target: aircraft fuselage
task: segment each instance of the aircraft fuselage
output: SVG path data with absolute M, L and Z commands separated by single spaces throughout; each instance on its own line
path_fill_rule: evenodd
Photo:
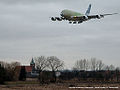
M 85 15 L 71 10 L 63 10 L 60 15 L 66 19 L 71 21 L 79 21 L 79 19 L 78 18 L 74 18 L 74 17 L 81 17 L 81 16 L 84 16 Z M 75 16 L 73 17 L 73 16 Z

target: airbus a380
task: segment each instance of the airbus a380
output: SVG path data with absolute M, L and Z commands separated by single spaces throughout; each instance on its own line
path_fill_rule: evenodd
M 100 19 L 105 17 L 103 16 L 113 15 L 118 13 L 106 14 L 92 15 L 90 15 L 91 5 L 92 4 L 90 4 L 85 14 L 82 14 L 74 11 L 68 10 L 63 10 L 60 15 L 62 16 L 60 17 L 51 17 L 52 22 L 53 21 L 54 21 L 58 20 L 56 21 L 68 20 L 70 24 L 73 23 L 74 24 L 79 23 L 77 24 L 84 22 L 82 21 L 87 21 L 91 19 Z

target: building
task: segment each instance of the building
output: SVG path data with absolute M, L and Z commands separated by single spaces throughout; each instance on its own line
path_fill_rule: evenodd
M 26 72 L 26 77 L 29 78 L 35 78 L 39 76 L 39 74 L 38 70 L 35 69 L 35 63 L 33 59 L 33 57 L 30 63 L 30 66 L 25 66 Z
M 16 69 L 20 71 L 19 72 L 18 78 L 21 72 L 22 67 L 26 68 L 25 69 L 26 77 L 26 79 L 30 78 L 28 79 L 32 78 L 30 79 L 34 78 L 38 78 L 39 74 L 38 70 L 35 69 L 35 63 L 33 57 L 32 59 L 29 66 L 17 66 Z

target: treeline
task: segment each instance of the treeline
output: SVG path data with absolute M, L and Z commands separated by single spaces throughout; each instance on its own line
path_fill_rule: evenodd
M 90 60 L 84 59 L 78 60 L 76 61 L 74 66 L 73 66 L 72 70 L 66 70 L 62 69 L 64 68 L 64 62 L 57 58 L 58 57 L 52 56 L 48 57 L 40 56 L 41 57 L 36 57 L 35 59 L 35 63 L 37 70 L 39 70 L 40 73 L 39 78 L 40 83 L 43 83 L 48 82 L 46 83 L 53 81 L 51 82 L 56 82 L 56 77 L 55 72 L 60 70 L 61 74 L 58 78 L 62 81 L 67 80 L 71 80 L 76 78 L 77 80 L 81 82 L 82 81 L 96 81 L 94 80 L 106 82 L 107 81 L 111 81 L 112 83 L 112 81 L 116 82 L 120 81 L 119 78 L 120 80 L 120 68 L 118 67 L 113 66 L 115 65 L 107 65 L 102 62 L 102 60 L 98 60 L 95 58 L 91 58 Z M 50 72 L 51 71 L 53 72 Z
M 94 71 L 83 71 L 85 70 L 81 71 L 71 70 L 66 70 L 61 72 L 61 76 L 59 78 L 63 81 L 76 82 L 83 83 L 81 82 L 88 83 L 92 83 L 90 82 L 99 83 L 97 82 L 104 83 L 118 83 L 119 82 L 120 84 L 120 70 L 117 69 L 112 71 L 108 70 Z
M 120 68 L 113 65 L 106 65 L 101 61 L 103 60 L 97 60 L 96 58 L 92 58 L 89 60 L 85 59 L 77 60 L 72 68 L 72 70 L 64 70 L 65 65 L 64 62 L 55 56 L 50 56 L 48 57 L 42 56 L 38 57 L 35 57 L 33 58 L 35 62 L 35 68 L 34 68 L 39 74 L 38 79 L 40 83 L 47 83 L 56 82 L 57 79 L 62 82 L 66 80 L 78 79 L 76 80 L 81 81 L 92 81 L 96 80 L 101 81 L 107 81 L 112 80 L 110 81 L 116 80 L 118 83 L 120 80 Z M 18 62 L 14 62 L 10 63 L 0 62 L 0 84 L 3 84 L 5 80 L 6 81 L 12 81 L 21 80 L 25 80 L 26 76 L 24 75 L 26 74 L 25 67 L 22 67 L 21 70 L 15 67 L 20 66 L 20 63 Z M 55 72 L 60 72 L 60 76 L 59 73 L 55 74 L 57 73 Z
M 39 56 L 41 57 L 36 57 L 34 58 L 35 62 L 35 71 L 39 72 L 38 81 L 39 79 L 40 83 L 44 83 L 46 79 L 52 80 L 50 81 L 52 82 L 56 82 L 56 71 L 61 70 L 64 68 L 64 62 L 56 57 L 57 56 L 44 57 L 46 56 Z M 5 81 L 15 81 L 19 80 L 23 81 L 26 80 L 26 73 L 27 75 L 25 68 L 25 66 L 20 67 L 19 68 L 20 64 L 19 62 L 5 63 L 7 62 L 0 62 L 0 84 L 4 84 Z
M 82 71 L 80 70 L 89 71 L 95 71 L 108 70 L 112 70 L 119 69 L 119 67 L 115 67 L 115 66 L 111 64 L 112 65 L 107 65 L 102 62 L 102 60 L 98 60 L 95 58 L 91 58 L 90 60 L 86 59 L 82 59 L 75 62 L 75 64 L 73 68 L 73 70 L 75 70 Z
M 86 59 L 77 60 L 74 65 L 72 69 L 73 70 L 67 70 L 63 71 L 60 77 L 63 80 L 68 80 L 75 79 L 76 77 L 77 81 L 82 82 L 120 82 L 120 67 L 115 67 L 115 66 L 111 64 L 112 65 L 107 65 L 102 62 L 102 60 L 98 60 L 95 58 L 91 58 L 90 60 Z
M 16 66 L 20 66 L 20 63 L 18 62 L 7 63 L 5 62 L 0 62 L 0 84 L 4 84 L 5 81 L 13 81 L 18 80 L 17 78 L 18 74 L 17 76 L 18 73 L 18 70 L 16 70 Z

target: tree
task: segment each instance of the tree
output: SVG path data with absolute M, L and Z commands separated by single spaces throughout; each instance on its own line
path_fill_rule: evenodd
M 6 70 L 8 68 L 9 64 L 5 62 L 1 61 L 0 60 L 1 67 L 5 68 Z
M 80 71 L 81 70 L 83 70 L 83 65 L 82 60 L 79 60 L 78 62 L 77 60 L 74 66 L 74 70 L 75 69 Z
M 116 80 L 118 83 L 120 76 L 120 68 L 118 67 L 117 66 L 115 70 L 116 74 Z
M 41 57 L 36 57 L 35 60 L 36 69 L 40 71 L 39 72 L 43 71 L 47 66 L 48 64 L 47 63 L 47 59 L 43 56 L 39 56 Z
M 64 65 L 63 61 L 62 61 L 55 56 L 51 56 L 47 58 L 48 63 L 48 67 L 52 70 L 53 74 L 54 81 L 56 81 L 56 78 L 55 71 L 62 69 L 64 66 Z
M 98 65 L 98 70 L 100 71 L 101 69 L 102 71 L 105 65 L 101 60 L 99 60 L 97 61 Z
M 96 58 L 91 58 L 91 70 L 94 71 L 98 70 L 98 60 L 97 62 Z
M 114 71 L 115 70 L 115 66 L 112 65 L 108 66 L 110 65 L 104 65 L 103 71 L 104 70 L 109 70 Z
M 115 66 L 111 65 L 109 66 L 109 70 L 113 71 L 114 69 L 115 71 Z
M 39 78 L 38 78 L 41 83 L 45 82 L 43 81 L 44 79 L 43 80 L 43 75 L 42 71 L 45 70 L 48 65 L 47 63 L 47 59 L 43 56 L 39 56 L 41 57 L 36 57 L 35 60 L 36 69 L 39 71 Z
M 19 80 L 24 81 L 26 80 L 26 73 L 25 66 L 21 66 L 20 74 L 19 79 Z
M 6 77 L 6 69 L 5 71 L 4 67 L 1 66 L 1 63 L 0 65 L 0 84 L 4 84 L 4 83 L 6 80 L 5 81 Z
M 18 75 L 17 74 L 20 73 L 16 71 L 16 66 L 20 66 L 20 63 L 19 62 L 11 62 L 12 63 L 0 62 L 1 66 L 6 70 L 6 79 L 7 81 L 14 81 L 14 80 L 18 80 Z M 17 74 L 16 73 L 17 73 Z M 16 75 L 17 75 L 17 76 Z
M 85 59 L 81 60 L 83 59 L 76 61 L 76 62 L 73 68 L 77 70 L 83 70 L 87 71 L 89 66 L 89 61 Z
M 10 81 L 18 80 L 19 79 L 18 76 L 19 71 L 15 68 L 18 66 L 20 66 L 20 62 L 10 62 L 12 63 L 8 64 L 7 69 L 7 74 L 8 74 L 10 79 L 12 80 Z
M 89 67 L 89 63 L 88 60 L 84 59 L 83 62 L 83 68 L 86 72 L 87 71 Z

